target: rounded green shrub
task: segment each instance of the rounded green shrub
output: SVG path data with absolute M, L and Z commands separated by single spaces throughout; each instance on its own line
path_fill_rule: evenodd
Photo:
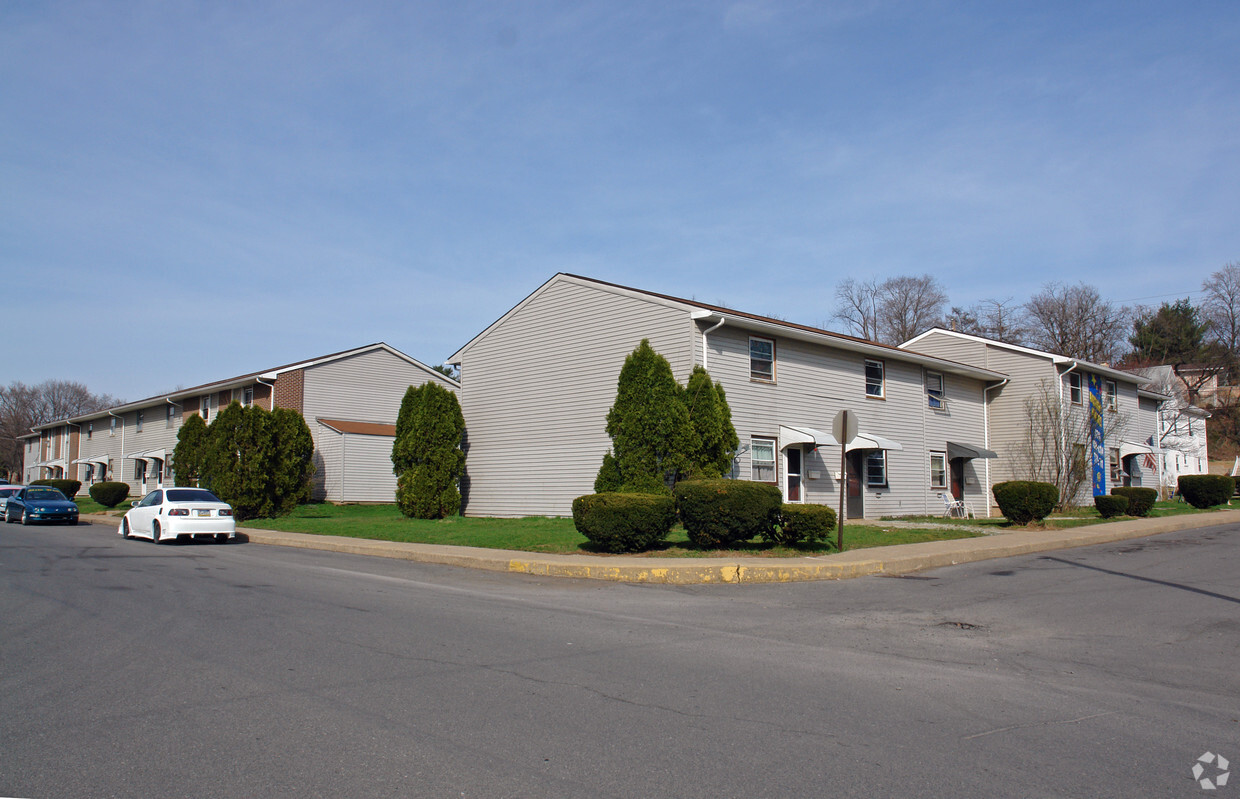
M 812 504 L 784 504 L 781 509 L 781 518 L 778 527 L 771 532 L 762 534 L 763 540 L 780 545 L 794 545 L 802 543 L 812 543 L 829 542 L 837 521 L 835 509 L 824 505 Z
M 31 485 L 43 485 L 56 488 L 64 494 L 66 498 L 72 500 L 81 488 L 81 481 L 65 479 L 50 478 L 33 481 Z
M 1130 501 L 1128 497 L 1120 494 L 1094 496 L 1094 502 L 1095 506 L 1102 518 L 1111 518 L 1123 515 L 1127 513 L 1129 509 Z
M 1138 517 L 1147 517 L 1157 499 L 1158 493 L 1155 489 L 1138 487 L 1116 487 L 1111 490 L 1112 495 L 1128 497 L 1129 502 L 1127 514 Z
M 1225 475 L 1207 475 L 1186 475 L 1179 477 L 1178 484 L 1179 492 L 1186 502 L 1196 508 L 1202 509 L 1228 503 L 1235 491 L 1235 479 Z
M 99 482 L 90 486 L 89 494 L 92 499 L 105 507 L 111 508 L 115 507 L 125 500 L 129 495 L 130 487 L 126 482 Z
M 601 550 L 613 553 L 647 551 L 664 539 L 675 522 L 676 516 L 674 503 L 670 495 L 626 494 L 610 492 L 576 497 L 572 506 L 574 524 L 577 530 Z
M 779 522 L 783 495 L 776 486 L 758 482 L 724 479 L 687 480 L 676 484 L 673 493 L 680 519 L 691 542 L 701 548 L 718 548 L 749 540 L 756 536 L 772 534 Z
M 1039 521 L 1051 513 L 1059 499 L 1058 490 L 1053 484 L 1033 481 L 1008 481 L 994 485 L 992 492 L 1002 514 L 1013 524 L 1028 524 L 1035 521 Z

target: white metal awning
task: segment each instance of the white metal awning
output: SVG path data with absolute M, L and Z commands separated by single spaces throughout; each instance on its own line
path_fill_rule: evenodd
M 1149 445 L 1137 442 L 1126 441 L 1121 443 L 1119 450 L 1121 458 L 1126 458 L 1133 455 L 1142 454 L 1153 454 L 1153 450 Z
M 874 434 L 866 433 L 857 433 L 859 434 L 849 441 L 846 447 L 846 451 L 863 450 L 886 450 L 903 451 L 903 446 L 897 442 Z
M 832 434 L 808 427 L 801 426 L 779 425 L 779 447 L 781 451 L 790 446 L 809 444 L 815 447 L 829 445 L 835 446 L 839 443 Z
M 153 449 L 151 450 L 130 454 L 123 457 L 128 459 L 149 461 L 154 460 L 167 461 L 167 454 L 165 449 Z
M 61 458 L 38 462 L 35 466 L 46 468 L 59 468 L 64 469 L 67 465 L 66 459 Z
M 969 444 L 948 441 L 946 443 L 948 459 L 952 460 L 960 458 L 965 459 L 989 459 L 998 458 L 997 453 L 981 447 Z
M 101 464 L 106 465 L 110 458 L 106 455 L 97 455 L 95 456 L 87 456 L 79 458 L 73 461 L 74 464 Z

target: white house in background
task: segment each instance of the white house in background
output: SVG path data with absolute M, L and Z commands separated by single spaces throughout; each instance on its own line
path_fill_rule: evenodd
M 1171 397 L 1160 409 L 1158 434 L 1161 450 L 1161 484 L 1164 494 L 1168 496 L 1176 491 L 1180 475 L 1208 474 L 1208 449 L 1206 421 L 1211 415 L 1207 410 L 1190 404 L 1188 387 L 1173 365 L 1162 365 L 1134 369 L 1149 380 L 1151 388 Z M 1204 401 L 1211 401 L 1219 389 L 1216 375 L 1209 375 L 1203 380 L 1201 370 L 1189 367 L 1187 377 L 1199 391 L 1210 380 L 1216 381 L 1205 394 L 1199 393 Z
M 461 403 L 467 427 L 467 477 L 463 512 L 472 516 L 570 515 L 573 498 L 590 492 L 610 440 L 605 431 L 606 415 L 614 401 L 623 360 L 645 339 L 670 362 L 675 377 L 684 385 L 695 365 L 701 365 L 725 388 L 740 446 L 733 475 L 778 485 L 787 501 L 839 505 L 840 481 L 845 481 L 848 518 L 944 513 L 945 495 L 955 494 L 980 511 L 986 505 L 991 457 L 985 433 L 985 390 L 1005 378 L 995 371 L 778 320 L 573 275 L 557 274 L 449 358 L 461 367 Z M 844 443 L 846 468 L 841 471 L 841 443 L 830 433 L 836 415 L 847 408 L 859 421 L 859 433 Z
M 1103 414 L 1123 421 L 1122 429 L 1104 444 L 1106 491 L 1117 486 L 1158 486 L 1158 407 L 1169 397 L 1144 388 L 1146 377 L 1100 364 L 948 330 L 934 328 L 900 345 L 901 349 L 912 350 L 959 361 L 1003 373 L 1008 379 L 987 391 L 987 423 L 990 445 L 999 455 L 990 471 L 993 482 L 1024 478 L 1017 455 L 1025 439 L 1030 424 L 1025 402 L 1048 389 L 1069 416 L 1080 420 L 1089 407 L 1091 376 L 1100 382 Z M 1091 481 L 1087 480 L 1071 504 L 1091 504 Z M 1079 439 L 1067 443 L 1086 458 L 1091 446 L 1089 440 Z
M 199 415 L 209 423 L 229 403 L 296 409 L 305 418 L 314 442 L 314 498 L 337 502 L 394 502 L 396 482 L 390 458 L 398 412 L 407 387 L 433 381 L 455 392 L 460 383 L 381 342 L 358 348 L 184 389 L 82 416 L 39 425 L 25 441 L 23 474 L 26 481 L 43 478 L 80 479 L 84 493 L 92 483 L 106 480 L 127 482 L 136 497 L 174 482 L 172 456 L 182 422 L 191 415 Z

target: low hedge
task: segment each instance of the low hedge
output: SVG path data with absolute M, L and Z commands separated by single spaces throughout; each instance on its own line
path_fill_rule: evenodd
M 992 492 L 1002 514 L 1013 524 L 1026 524 L 1043 519 L 1052 512 L 1059 498 L 1057 488 L 1052 484 L 1033 481 L 1008 481 L 994 485 Z
M 111 508 L 115 507 L 125 500 L 129 495 L 129 485 L 124 482 L 99 482 L 90 486 L 88 493 L 93 500 L 106 507 Z
M 760 535 L 772 535 L 780 520 L 782 496 L 778 487 L 765 483 L 726 479 L 686 480 L 676 484 L 673 493 L 681 521 L 691 542 L 702 548 L 719 548 L 746 541 Z
M 781 510 L 779 526 L 771 531 L 762 534 L 763 540 L 780 545 L 794 545 L 804 543 L 830 542 L 832 533 L 836 527 L 837 515 L 833 508 L 824 505 L 812 504 L 784 504 Z
M 81 481 L 65 479 L 50 479 L 42 479 L 33 481 L 30 485 L 42 485 L 56 488 L 62 492 L 67 498 L 72 499 L 81 488 Z
M 1126 495 L 1114 494 L 1108 495 L 1099 495 L 1094 497 L 1094 504 L 1099 513 L 1102 518 L 1111 518 L 1124 515 L 1129 511 L 1130 501 Z
M 646 551 L 665 538 L 675 522 L 676 517 L 674 501 L 668 495 L 601 493 L 576 497 L 572 506 L 574 524 L 579 532 L 603 551 L 613 553 Z
M 1151 488 L 1133 487 L 1116 487 L 1111 490 L 1112 495 L 1127 497 L 1129 502 L 1127 514 L 1138 517 L 1147 517 L 1156 502 L 1158 494 L 1157 490 Z
M 1178 484 L 1179 492 L 1186 502 L 1196 508 L 1202 509 L 1228 503 L 1235 493 L 1235 479 L 1225 475 L 1205 475 L 1187 475 L 1179 477 Z

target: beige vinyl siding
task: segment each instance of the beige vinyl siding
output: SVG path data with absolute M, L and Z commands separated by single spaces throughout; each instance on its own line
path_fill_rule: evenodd
M 404 395 L 409 387 L 434 382 L 456 392 L 455 384 L 436 372 L 421 367 L 380 348 L 304 368 L 303 411 L 317 450 L 316 464 L 324 473 L 316 477 L 314 498 L 337 502 L 394 501 L 394 479 L 391 462 L 391 440 L 385 450 L 374 444 L 353 448 L 355 437 L 346 442 L 339 441 L 340 434 L 314 422 L 317 418 L 325 418 L 395 424 Z M 382 480 L 382 486 L 366 486 L 371 479 Z M 372 499 L 378 495 L 385 495 L 383 500 Z M 343 467 L 341 457 L 348 458 Z M 337 447 L 329 452 L 327 446 Z
M 579 283 L 566 277 L 552 280 L 461 353 L 462 387 L 460 394 L 467 427 L 467 485 L 465 513 L 472 516 L 570 515 L 573 498 L 593 491 L 594 478 L 611 442 L 605 431 L 606 415 L 615 398 L 617 379 L 625 358 L 645 338 L 670 362 L 677 379 L 684 383 L 692 367 L 693 326 L 687 309 Z
M 343 472 L 344 476 L 342 493 L 348 502 L 377 503 L 391 503 L 395 501 L 397 479 L 392 469 L 391 455 L 394 437 L 348 434 L 341 435 Z

